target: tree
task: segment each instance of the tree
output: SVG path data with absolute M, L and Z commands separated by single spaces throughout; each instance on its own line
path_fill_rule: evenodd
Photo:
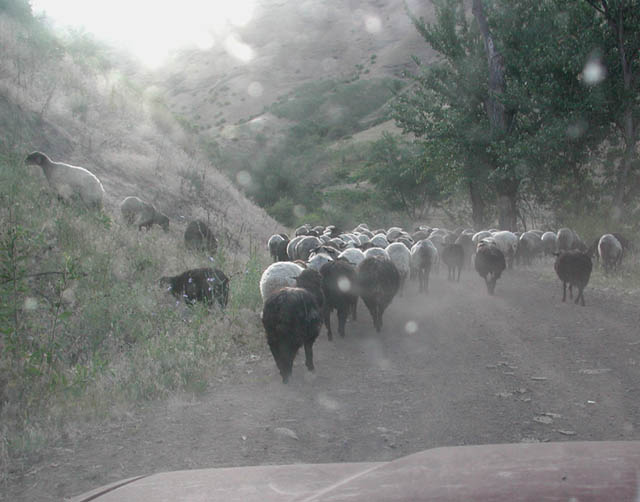
M 501 141 L 509 135 L 512 129 L 513 120 L 515 111 L 506 107 L 504 102 L 505 86 L 505 67 L 502 53 L 497 47 L 485 16 L 482 0 L 473 0 L 472 10 L 483 39 L 487 61 L 488 73 L 488 92 L 485 99 L 485 110 L 489 120 L 492 142 Z M 501 172 L 495 179 L 498 201 L 499 227 L 503 229 L 515 230 L 517 225 L 517 198 L 520 180 L 513 168 L 509 169 L 509 164 L 502 163 L 504 168 L 498 172 L 500 162 L 495 162 L 494 167 L 494 173 Z
M 382 138 L 374 143 L 371 150 L 371 157 L 366 168 L 364 168 L 359 178 L 369 180 L 392 208 L 401 210 L 414 221 L 425 218 L 431 207 L 445 197 L 445 193 L 437 176 L 437 172 L 429 163 L 433 160 L 433 156 L 426 155 L 422 145 L 415 145 L 385 132 Z
M 461 0 L 434 0 L 436 23 L 427 24 L 422 18 L 418 19 L 409 12 L 409 16 L 417 30 L 439 55 L 437 60 L 428 65 L 423 65 L 415 58 L 419 71 L 407 77 L 413 82 L 406 90 L 397 94 L 393 106 L 392 116 L 405 133 L 412 133 L 421 145 L 423 153 L 433 157 L 424 164 L 437 171 L 443 186 L 451 190 L 462 187 L 469 192 L 472 208 L 472 219 L 476 228 L 483 228 L 487 222 L 487 211 L 488 197 L 491 193 L 489 177 L 493 168 L 488 131 L 490 127 L 484 105 L 487 96 L 486 69 L 479 32 L 470 25 L 464 4 Z
M 637 147 L 640 128 L 640 67 L 640 0 L 582 0 L 594 9 L 602 23 L 596 25 L 602 36 L 602 59 L 591 62 L 592 67 L 588 68 L 594 75 L 585 74 L 585 78 L 594 78 L 594 85 L 605 78 L 605 70 L 608 103 L 615 127 L 624 142 L 624 146 L 615 177 L 615 186 L 613 198 L 614 215 L 616 219 L 621 216 L 623 207 L 633 193 L 630 184 L 632 171 L 638 171 Z

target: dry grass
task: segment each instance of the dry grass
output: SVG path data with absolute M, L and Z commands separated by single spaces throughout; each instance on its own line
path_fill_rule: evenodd
M 257 310 L 261 302 L 257 284 L 266 260 L 266 241 L 273 232 L 285 230 L 240 193 L 229 180 L 200 156 L 198 141 L 182 129 L 151 89 L 131 83 L 141 76 L 133 68 L 118 69 L 110 58 L 99 52 L 93 55 L 42 51 L 42 41 L 52 47 L 53 39 L 46 33 L 35 34 L 12 20 L 0 15 L 0 100 L 0 163 L 0 233 L 3 282 L 0 287 L 0 481 L 10 472 L 24 470 L 43 447 L 68 433 L 83 419 L 128 412 L 138 401 L 205 391 L 220 369 L 238 355 L 264 350 Z M 51 194 L 39 169 L 22 166 L 23 155 L 34 149 L 44 150 L 54 159 L 88 167 L 100 177 L 107 192 L 104 214 L 89 213 L 59 203 Z M 158 286 L 159 277 L 213 264 L 233 276 L 229 306 L 225 312 L 202 307 L 186 308 Z M 144 233 L 122 225 L 118 205 L 125 196 L 139 194 L 172 218 L 168 234 L 156 228 Z M 188 219 L 207 219 L 221 245 L 213 258 L 184 249 L 183 234 Z

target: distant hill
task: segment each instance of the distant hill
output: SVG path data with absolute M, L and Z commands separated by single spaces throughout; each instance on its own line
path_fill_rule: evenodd
M 297 186 L 293 190 L 311 206 L 325 204 L 309 195 L 314 191 L 352 185 L 348 178 L 363 161 L 359 158 L 345 166 L 344 159 L 354 157 L 341 155 L 342 163 L 336 163 L 334 151 L 365 144 L 380 138 L 383 132 L 400 132 L 388 118 L 387 104 L 394 90 L 404 84 L 403 73 L 415 69 L 412 55 L 427 63 L 433 59 L 434 53 L 416 31 L 409 18 L 403 0 L 300 2 L 265 0 L 259 3 L 253 18 L 246 26 L 228 33 L 209 51 L 181 51 L 155 75 L 157 85 L 172 112 L 188 127 L 211 144 L 210 158 L 260 204 L 276 216 L 281 210 L 273 208 L 280 190 L 286 199 L 287 177 L 297 177 Z M 431 4 L 411 0 L 409 6 L 413 13 L 428 19 L 433 15 Z M 254 57 L 244 62 L 234 56 L 234 43 L 251 50 Z M 266 182 L 270 195 L 266 197 L 262 188 Z M 299 205 L 299 201 L 287 199 L 286 204 Z M 283 171 L 275 174 L 265 173 L 274 169 Z M 243 186 L 244 178 L 252 180 Z

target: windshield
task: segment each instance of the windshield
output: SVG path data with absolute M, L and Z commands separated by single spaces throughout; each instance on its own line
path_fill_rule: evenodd
M 6 0 L 0 2 L 0 475 L 5 500 L 61 500 L 119 480 L 159 472 L 219 467 L 319 463 L 384 462 L 439 446 L 637 439 L 640 344 L 638 337 L 640 194 L 639 128 L 640 6 L 636 0 L 551 2 L 523 0 L 283 1 L 90 2 Z

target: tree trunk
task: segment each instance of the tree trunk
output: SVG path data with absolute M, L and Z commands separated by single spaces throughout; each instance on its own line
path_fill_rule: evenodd
M 630 173 L 636 153 L 637 134 L 636 133 L 637 128 L 634 122 L 631 105 L 628 105 L 624 113 L 623 126 L 623 131 L 625 144 L 625 148 L 616 177 L 616 184 L 612 208 L 612 217 L 616 222 L 622 217 L 626 194 L 629 183 L 629 177 Z
M 474 229 L 478 231 L 485 228 L 485 203 L 482 197 L 482 193 L 478 186 L 469 180 L 468 184 L 472 209 L 472 217 Z
M 496 187 L 497 195 L 498 217 L 499 230 L 508 230 L 513 232 L 517 230 L 517 198 L 520 181 L 516 179 L 509 179 L 498 182 Z
M 636 154 L 636 145 L 638 141 L 638 125 L 634 119 L 633 110 L 637 92 L 634 92 L 634 83 L 637 78 L 634 74 L 635 60 L 640 52 L 636 49 L 629 50 L 629 39 L 633 40 L 635 27 L 631 29 L 631 36 L 625 29 L 625 19 L 636 7 L 633 2 L 609 2 L 605 0 L 586 0 L 594 9 L 602 14 L 615 38 L 622 71 L 623 86 L 625 93 L 629 97 L 624 106 L 624 110 L 621 120 L 616 120 L 616 124 L 623 134 L 625 145 L 625 150 L 616 175 L 616 183 L 612 207 L 612 218 L 617 221 L 621 218 L 630 180 L 630 174 Z
M 485 108 L 487 113 L 494 138 L 501 137 L 507 133 L 510 127 L 512 118 L 499 98 L 503 95 L 505 84 L 504 73 L 505 73 L 502 55 L 496 49 L 483 9 L 482 0 L 473 0 L 473 5 L 472 10 L 478 24 L 484 43 L 488 63 L 489 77 L 488 85 L 489 89 L 489 95 L 485 101 Z
M 490 123 L 492 140 L 500 139 L 507 135 L 513 120 L 513 113 L 508 111 L 501 100 L 505 87 L 505 70 L 502 56 L 497 50 L 486 18 L 484 14 L 482 0 L 473 0 L 472 11 L 477 21 L 480 32 L 483 38 L 488 64 L 489 77 L 488 81 L 489 93 L 485 103 L 485 109 Z M 500 229 L 505 230 L 515 231 L 517 227 L 517 210 L 516 203 L 520 181 L 510 176 L 497 182 L 496 187 L 499 224 Z M 494 164 L 494 169 L 500 167 Z

